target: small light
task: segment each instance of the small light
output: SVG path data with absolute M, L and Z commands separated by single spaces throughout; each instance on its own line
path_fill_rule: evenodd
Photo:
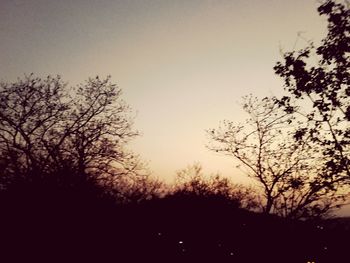
M 230 252 L 230 256 L 233 256 L 235 254 L 232 252 Z
M 182 244 L 183 244 L 183 241 L 180 241 L 177 243 Z
M 163 234 L 160 232 L 157 233 L 159 237 L 160 236 Z

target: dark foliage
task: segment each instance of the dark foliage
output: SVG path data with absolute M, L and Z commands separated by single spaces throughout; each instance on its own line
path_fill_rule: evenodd
M 242 208 L 249 210 L 256 210 L 259 206 L 259 197 L 255 190 L 251 187 L 235 184 L 228 178 L 223 177 L 218 174 L 209 176 L 204 175 L 200 164 L 195 164 L 177 172 L 177 179 L 172 191 L 169 193 L 174 197 L 185 197 L 202 200 L 208 200 L 208 202 L 226 203 L 232 207 Z
M 334 262 L 347 256 L 346 243 L 341 240 L 349 235 L 349 223 L 333 221 L 300 222 L 252 212 L 238 207 L 224 198 L 215 198 L 209 195 L 204 196 L 196 194 L 169 194 L 161 198 L 146 199 L 125 203 L 118 203 L 97 185 L 90 181 L 80 182 L 71 187 L 59 186 L 56 182 L 42 180 L 35 182 L 23 182 L 1 194 L 1 216 L 0 220 L 1 232 L 1 262 L 56 262 L 228 262 Z
M 17 181 L 5 190 L 0 192 L 0 206 L 1 252 L 0 257 L 2 262 L 84 262 L 238 262 L 333 262 L 346 256 L 346 243 L 341 240 L 350 234 L 349 223 L 343 220 L 313 221 L 307 222 L 288 220 L 274 216 L 252 212 L 242 208 L 253 194 L 241 189 L 226 189 L 226 181 L 217 177 L 200 180 L 198 176 L 191 177 L 177 184 L 174 190 L 168 191 L 161 197 L 154 195 L 150 198 L 149 193 L 154 191 L 134 191 L 130 189 L 129 193 L 137 193 L 137 198 L 125 198 L 108 191 L 94 180 L 77 178 L 66 170 L 64 174 L 54 174 L 50 177 L 39 175 L 34 177 L 41 179 Z M 146 189 L 163 189 L 164 186 L 155 187 L 154 182 L 145 180 L 142 185 Z M 222 188 L 212 187 L 217 184 L 221 184 Z M 231 193 L 240 193 L 232 198 Z M 125 188 L 120 191 L 125 193 Z M 53 178 L 65 178 L 59 180 Z
M 297 52 L 286 52 L 282 62 L 278 62 L 274 68 L 276 74 L 283 78 L 285 82 L 285 89 L 289 93 L 278 101 L 279 105 L 289 114 L 297 113 L 303 120 L 295 136 L 296 142 L 302 142 L 305 137 L 311 137 L 315 147 L 319 147 L 324 159 L 323 164 L 323 176 L 331 182 L 341 182 L 348 181 L 350 177 L 350 162 L 349 158 L 350 134 L 350 60 L 350 16 L 349 3 L 338 3 L 334 1 L 325 1 L 318 9 L 319 14 L 327 17 L 328 27 L 328 33 L 320 45 L 316 47 L 312 44 L 306 48 Z

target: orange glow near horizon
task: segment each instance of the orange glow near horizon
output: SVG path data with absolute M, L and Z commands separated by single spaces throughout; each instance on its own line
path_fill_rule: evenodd
M 143 135 L 130 144 L 132 149 L 148 162 L 151 170 L 156 177 L 170 181 L 174 178 L 175 171 L 195 162 L 202 163 L 205 173 L 219 173 L 233 178 L 238 182 L 247 182 L 246 177 L 236 170 L 234 161 L 229 158 L 215 154 L 206 149 L 208 139 L 205 134 L 206 129 L 217 127 L 220 121 L 226 119 L 243 122 L 245 117 L 239 103 L 242 96 L 251 93 L 260 96 L 279 94 L 282 90 L 282 81 L 274 75 L 272 68 L 281 57 L 280 48 L 286 51 L 304 46 L 304 39 L 296 37 L 300 31 L 303 38 L 319 41 L 325 32 L 325 20 L 317 15 L 317 1 L 239 0 L 234 1 L 218 0 L 162 1 L 158 0 L 136 1 L 55 1 L 25 0 L 5 1 L 0 2 L 0 79 L 11 81 L 24 74 L 33 72 L 38 75 L 59 74 L 72 84 L 80 83 L 89 77 L 97 75 L 105 76 L 110 74 L 112 78 L 124 91 L 124 98 L 136 113 L 135 126 Z

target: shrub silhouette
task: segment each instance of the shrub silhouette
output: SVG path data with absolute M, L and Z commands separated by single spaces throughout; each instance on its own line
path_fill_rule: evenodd
M 179 184 L 161 196 L 150 198 L 146 191 L 144 196 L 138 192 L 137 198 L 117 201 L 114 194 L 90 179 L 62 183 L 53 177 L 75 178 L 64 173 L 50 177 L 44 176 L 36 176 L 37 180 L 23 180 L 2 191 L 0 200 L 1 216 L 0 220 L 1 232 L 1 258 L 9 257 L 13 261 L 34 260 L 39 261 L 79 261 L 108 262 L 118 260 L 132 262 L 196 262 L 200 261 L 231 262 L 254 262 L 259 261 L 280 262 L 306 262 L 312 260 L 319 262 L 333 262 L 341 259 L 346 251 L 346 244 L 340 240 L 349 234 L 349 230 L 334 221 L 299 222 L 253 212 L 240 208 L 239 200 L 221 192 L 213 190 L 211 181 L 199 183 L 191 178 Z M 154 186 L 154 181 L 150 181 L 151 190 Z M 214 183 L 221 180 L 213 178 Z M 142 185 L 147 186 L 146 179 Z
M 197 198 L 201 200 L 210 200 L 211 202 L 226 203 L 232 207 L 250 209 L 256 209 L 258 206 L 258 197 L 253 188 L 232 183 L 228 178 L 223 177 L 218 174 L 209 176 L 204 175 L 202 171 L 202 166 L 199 164 L 195 164 L 177 172 L 177 176 L 176 183 L 172 192 L 172 196 Z

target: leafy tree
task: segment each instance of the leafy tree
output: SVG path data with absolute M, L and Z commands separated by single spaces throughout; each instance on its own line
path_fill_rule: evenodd
M 308 144 L 309 138 L 305 137 L 303 141 L 294 141 L 295 131 L 292 125 L 294 117 L 278 106 L 272 98 L 265 98 L 261 101 L 251 96 L 245 97 L 243 108 L 250 116 L 245 125 L 236 125 L 230 121 L 224 121 L 222 126 L 217 129 L 212 129 L 208 131 L 212 143 L 208 147 L 213 151 L 231 156 L 240 162 L 248 176 L 258 181 L 263 190 L 265 201 L 262 208 L 265 213 L 272 213 L 291 218 L 306 218 L 324 215 L 341 200 L 342 195 L 337 193 L 334 182 L 318 176 L 319 172 L 318 163 L 319 159 L 315 157 L 318 149 Z
M 322 164 L 323 168 L 321 172 L 322 176 L 334 181 L 350 181 L 350 161 L 349 157 L 350 149 L 350 71 L 350 15 L 349 4 L 338 3 L 332 0 L 322 3 L 318 9 L 319 14 L 327 17 L 328 25 L 328 33 L 319 46 L 310 45 L 303 50 L 284 53 L 283 62 L 278 62 L 274 68 L 276 74 L 284 79 L 287 95 L 278 100 L 279 106 L 284 109 L 286 113 L 292 114 L 297 113 L 303 120 L 295 134 L 296 141 L 301 142 L 306 137 L 310 137 L 315 147 L 319 147 L 323 156 Z
M 69 174 L 75 174 L 77 178 L 93 177 L 103 183 L 107 183 L 115 175 L 122 175 L 135 173 L 140 167 L 138 159 L 130 153 L 125 150 L 126 143 L 138 134 L 132 128 L 132 122 L 128 115 L 130 110 L 128 106 L 121 100 L 121 89 L 111 82 L 109 77 L 102 79 L 98 77 L 89 79 L 84 83 L 71 88 L 58 76 L 41 79 L 32 74 L 13 83 L 0 83 L 0 162 L 1 170 L 0 185 L 4 188 L 8 183 L 24 178 L 31 180 L 39 176 L 45 176 L 60 175 L 55 178 L 61 182 L 68 182 L 64 177 Z

